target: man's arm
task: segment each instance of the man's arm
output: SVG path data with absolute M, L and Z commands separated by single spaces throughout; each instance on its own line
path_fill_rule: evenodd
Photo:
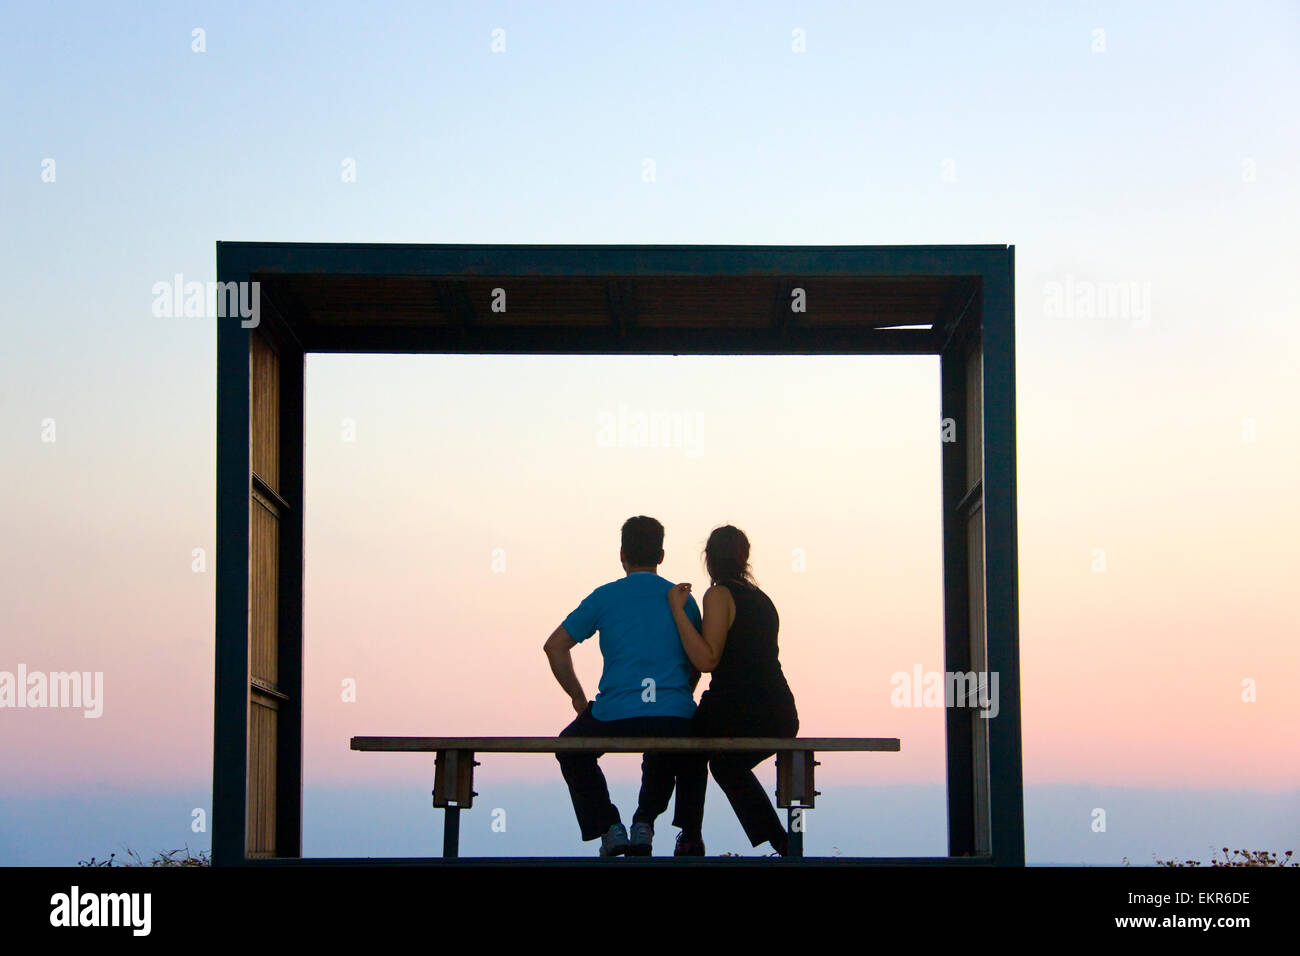
M 684 610 L 688 618 L 697 628 L 702 627 L 702 620 L 698 605 L 693 597 L 688 597 L 684 606 Z M 693 695 L 701 678 L 702 672 L 692 662 L 690 666 L 691 672 L 690 685 Z
M 589 704 L 573 666 L 571 650 L 577 644 L 561 624 L 551 635 L 543 645 L 552 672 L 560 686 L 569 696 L 576 713 L 582 714 Z

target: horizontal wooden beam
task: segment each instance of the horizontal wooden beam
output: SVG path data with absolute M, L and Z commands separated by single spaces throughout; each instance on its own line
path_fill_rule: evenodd
M 682 328 L 496 327 L 425 326 L 367 324 L 350 326 L 312 326 L 304 330 L 306 351 L 318 353 L 534 354 L 579 355 L 598 354 L 729 355 L 868 354 L 939 354 L 939 342 L 933 330 L 825 327 L 773 329 Z
M 296 275 L 363 276 L 465 276 L 514 274 L 532 276 L 700 275 L 705 276 L 930 276 L 979 275 L 1006 268 L 1009 247 L 1005 244 L 880 246 L 752 245 L 650 245 L 406 244 L 242 242 L 218 241 L 218 257 L 226 272 Z

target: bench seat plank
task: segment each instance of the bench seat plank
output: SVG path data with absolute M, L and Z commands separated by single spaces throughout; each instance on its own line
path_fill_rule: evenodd
M 351 738 L 351 749 L 357 751 L 403 752 L 434 752 L 446 750 L 461 750 L 479 753 L 544 753 L 567 752 L 642 753 L 648 750 L 677 752 L 743 750 L 789 752 L 804 751 L 827 752 L 900 752 L 900 738 L 865 738 L 823 737 L 789 738 L 729 737 L 723 738 L 677 737 L 401 737 L 358 736 Z

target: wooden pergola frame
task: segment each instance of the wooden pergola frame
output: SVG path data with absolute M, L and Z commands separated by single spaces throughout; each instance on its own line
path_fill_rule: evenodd
M 258 324 L 236 315 L 218 319 L 216 628 L 212 854 L 215 865 L 282 863 L 301 859 L 302 764 L 303 370 L 308 352 L 579 354 L 925 354 L 940 356 L 942 417 L 950 423 L 942 454 L 945 672 L 997 672 L 999 697 L 997 715 L 984 718 L 974 706 L 946 707 L 948 856 L 914 862 L 1024 865 L 1018 618 L 1015 411 L 1014 248 L 1006 245 L 871 246 L 412 245 L 218 242 L 218 283 L 258 283 Z

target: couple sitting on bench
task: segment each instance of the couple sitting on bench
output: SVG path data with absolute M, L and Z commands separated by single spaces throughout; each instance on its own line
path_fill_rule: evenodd
M 594 590 L 558 627 L 544 645 L 552 671 L 579 715 L 559 736 L 600 737 L 795 737 L 799 728 L 795 703 L 778 661 L 778 614 L 772 602 L 753 582 L 749 566 L 749 541 L 738 528 L 723 525 L 710 534 L 704 556 L 711 587 L 703 594 L 703 618 L 687 584 L 676 585 L 656 573 L 663 560 L 663 526 L 652 517 L 630 517 L 622 527 L 620 558 L 626 576 Z M 752 769 L 772 752 L 643 754 L 640 795 L 629 836 L 611 799 L 595 753 L 557 753 L 584 841 L 601 838 L 600 856 L 650 855 L 655 823 L 676 788 L 674 825 L 680 828 L 674 856 L 703 856 L 702 823 L 709 770 L 727 797 L 753 846 L 768 842 L 779 855 L 787 854 L 787 832 Z M 597 632 L 604 666 L 596 699 L 589 703 L 573 668 L 571 649 Z M 702 672 L 712 672 L 710 685 L 696 706 L 693 692 Z

